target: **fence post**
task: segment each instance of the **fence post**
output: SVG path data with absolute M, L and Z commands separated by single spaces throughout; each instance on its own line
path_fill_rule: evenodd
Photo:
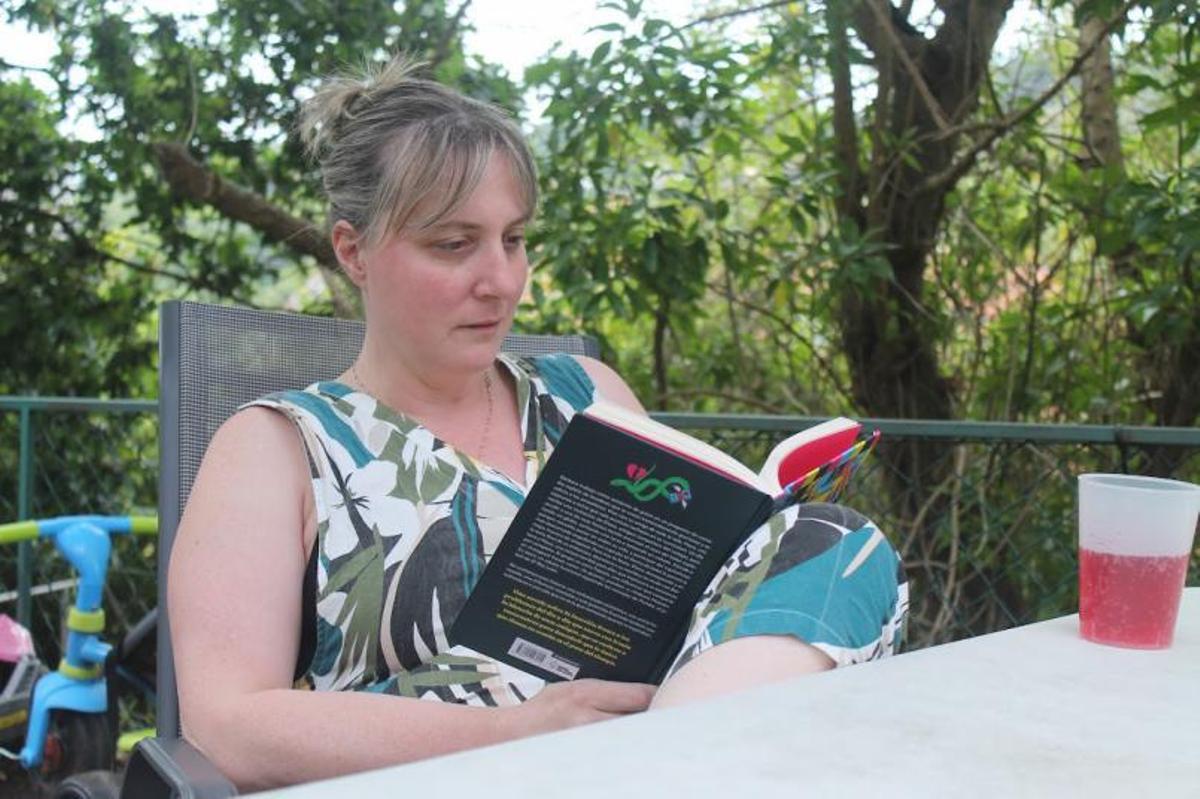
M 19 453 L 17 515 L 17 520 L 28 520 L 31 514 L 32 474 L 32 418 L 31 409 L 27 404 L 20 407 L 19 424 Z M 30 541 L 21 541 L 18 546 L 18 599 L 17 614 L 18 622 L 27 629 L 31 629 L 31 597 L 32 547 Z

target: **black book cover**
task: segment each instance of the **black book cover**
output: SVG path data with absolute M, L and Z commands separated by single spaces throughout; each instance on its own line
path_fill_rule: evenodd
M 452 627 L 450 640 L 551 681 L 589 677 L 638 682 L 658 682 L 679 646 L 695 603 L 729 553 L 769 514 L 771 499 L 766 493 L 584 414 L 575 415 Z

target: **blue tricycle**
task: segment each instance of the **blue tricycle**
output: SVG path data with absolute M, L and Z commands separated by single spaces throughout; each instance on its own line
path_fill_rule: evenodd
M 24 722 L 24 743 L 18 754 L 0 750 L 15 758 L 41 782 L 53 788 L 55 797 L 115 797 L 120 786 L 112 772 L 116 747 L 116 713 L 113 678 L 123 655 L 152 637 L 155 621 L 154 610 L 114 647 L 100 638 L 106 624 L 102 604 L 113 535 L 154 535 L 157 531 L 157 521 L 154 517 L 78 515 L 0 525 L 0 544 L 49 538 L 78 574 L 77 596 L 66 620 L 67 633 L 64 656 L 54 670 L 46 670 L 36 658 L 18 626 L 4 616 L 6 652 L 0 651 L 8 676 L 0 682 L 0 734 L 12 734 Z M 138 688 L 153 690 L 146 678 L 124 673 L 125 679 L 141 683 Z

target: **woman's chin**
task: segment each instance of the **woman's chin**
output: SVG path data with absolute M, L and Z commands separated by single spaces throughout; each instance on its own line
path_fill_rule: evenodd
M 501 350 L 503 342 L 503 335 L 494 336 L 471 342 L 465 344 L 452 354 L 453 361 L 465 371 L 483 371 L 492 365 Z

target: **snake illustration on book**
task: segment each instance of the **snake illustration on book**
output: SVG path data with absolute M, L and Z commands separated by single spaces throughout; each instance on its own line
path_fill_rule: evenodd
M 627 476 L 631 479 L 617 478 L 609 482 L 611 486 L 624 488 L 636 499 L 642 502 L 647 502 L 661 496 L 666 498 L 671 504 L 680 504 L 684 509 L 692 497 L 690 485 L 686 479 L 676 476 L 659 479 L 649 477 L 656 467 L 646 468 L 631 462 L 626 468 Z

